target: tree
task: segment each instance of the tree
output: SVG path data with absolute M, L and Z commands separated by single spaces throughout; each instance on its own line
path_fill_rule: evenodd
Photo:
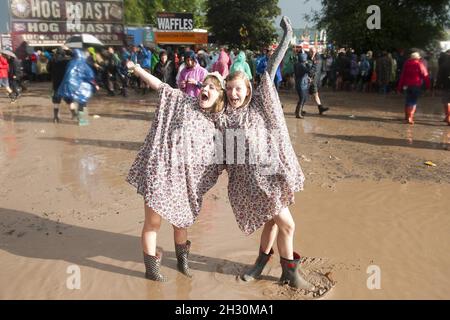
M 124 9 L 125 23 L 128 25 L 142 25 L 146 23 L 144 15 L 142 8 L 142 5 L 140 0 L 125 0 L 124 3 Z
M 401 48 L 419 47 L 424 48 L 439 39 L 445 37 L 444 29 L 450 18 L 448 0 L 425 1 L 421 0 L 353 0 L 343 1 L 333 0 L 322 0 L 322 10 L 315 13 L 314 21 L 318 23 L 318 27 L 326 29 L 329 40 L 334 41 L 341 46 L 350 46 L 358 51 L 373 50 L 391 50 Z M 366 12 L 369 5 L 376 5 L 380 7 L 381 29 L 371 29 L 367 28 L 367 21 L 371 14 Z
M 144 24 L 156 26 L 156 14 L 159 12 L 173 12 L 180 13 L 184 12 L 189 13 L 193 13 L 194 17 L 194 28 L 202 28 L 205 24 L 205 13 L 204 15 L 205 0 L 125 0 L 124 4 L 125 8 L 125 24 L 133 24 L 144 25 Z
M 274 26 L 274 18 L 282 13 L 278 5 L 278 0 L 256 0 L 252 1 L 244 0 L 206 0 L 206 22 L 210 30 L 215 36 L 218 43 L 237 47 L 245 49 L 257 49 L 261 47 L 272 43 L 276 38 L 276 34 Z

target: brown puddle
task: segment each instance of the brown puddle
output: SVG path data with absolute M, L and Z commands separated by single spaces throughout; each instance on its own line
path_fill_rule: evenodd
M 322 99 L 333 109 L 325 117 L 317 117 L 314 105 L 307 105 L 307 117 L 303 121 L 293 118 L 296 95 L 282 92 L 287 122 L 295 150 L 307 178 L 306 190 L 296 195 L 296 204 L 290 208 L 296 223 L 295 248 L 301 253 L 304 273 L 316 284 L 327 286 L 334 282 L 332 289 L 316 297 L 276 284 L 281 272 L 277 253 L 265 269 L 262 279 L 251 283 L 243 283 L 237 276 L 256 259 L 260 232 L 247 238 L 238 230 L 227 199 L 225 174 L 206 197 L 200 219 L 189 231 L 192 243 L 191 262 L 194 278 L 190 280 L 177 272 L 171 227 L 164 223 L 159 236 L 159 246 L 164 249 L 163 271 L 170 279 L 168 283 L 156 283 L 144 279 L 140 237 L 143 218 L 142 200 L 124 180 L 130 165 L 148 130 L 154 108 L 154 96 L 123 98 L 95 98 L 91 107 L 91 125 L 81 128 L 72 123 L 67 109 L 62 108 L 63 122 L 55 126 L 49 119 L 52 111 L 48 96 L 26 96 L 15 105 L 2 105 L 0 116 L 0 232 L 0 299 L 356 299 L 450 299 L 450 281 L 445 275 L 450 267 L 449 244 L 450 208 L 450 129 L 441 122 L 438 98 L 423 98 L 423 108 L 419 110 L 416 125 L 412 127 L 400 123 L 402 97 L 325 92 Z M 81 272 L 80 290 L 67 288 L 68 267 L 77 265 Z M 373 288 L 373 269 L 380 271 L 380 289 Z M 425 160 L 436 163 L 436 168 L 424 165 Z

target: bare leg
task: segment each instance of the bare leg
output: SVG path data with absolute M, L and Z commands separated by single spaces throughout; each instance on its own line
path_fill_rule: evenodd
M 141 239 L 143 250 L 145 253 L 151 256 L 155 256 L 156 254 L 157 232 L 158 234 L 161 224 L 161 217 L 149 207 L 145 204 L 145 220 L 142 232 L 142 237 Z
M 275 223 L 276 222 L 272 219 L 265 224 L 261 235 L 260 245 L 261 247 L 261 251 L 265 253 L 265 254 L 269 254 L 272 248 L 277 237 L 278 227 Z
M 189 255 L 191 244 L 191 242 L 187 240 L 187 233 L 188 233 L 186 228 L 180 228 L 173 226 L 174 231 L 174 235 L 175 249 L 177 260 L 177 267 L 179 271 L 191 279 L 192 275 L 189 266 Z
M 175 226 L 173 226 L 174 234 L 174 238 L 175 244 L 182 245 L 186 244 L 187 238 L 187 229 L 185 228 L 179 228 Z
M 317 93 L 314 94 L 313 97 L 312 97 L 317 105 L 318 106 L 322 105 L 321 104 L 321 102 L 318 91 Z
M 277 243 L 278 249 L 280 256 L 286 259 L 291 260 L 293 259 L 293 242 L 295 227 L 295 223 L 288 208 L 284 208 L 278 215 L 274 216 L 274 220 L 279 229 L 277 239 Z

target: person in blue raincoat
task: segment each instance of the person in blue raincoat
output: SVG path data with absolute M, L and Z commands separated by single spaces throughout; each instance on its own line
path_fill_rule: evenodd
M 257 65 L 256 68 L 257 74 L 261 76 L 265 71 L 267 69 L 267 65 L 270 57 L 273 54 L 274 50 L 271 46 L 270 48 L 269 48 L 265 50 L 265 54 L 257 61 Z M 282 81 L 281 68 L 279 65 L 275 75 L 274 82 L 277 91 L 279 91 L 279 88 Z
M 85 52 L 80 49 L 74 49 L 73 54 L 73 58 L 68 65 L 63 79 L 56 93 L 68 103 L 70 103 L 70 109 L 78 111 L 78 117 L 79 125 L 88 125 L 87 114 L 87 110 L 85 110 L 87 103 L 95 91 L 99 89 L 99 88 L 95 81 L 95 75 L 93 70 L 87 63 L 87 52 Z

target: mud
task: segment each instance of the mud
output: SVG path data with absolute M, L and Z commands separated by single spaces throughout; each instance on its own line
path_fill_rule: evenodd
M 0 299 L 450 299 L 450 283 L 447 272 L 450 267 L 449 245 L 450 205 L 450 128 L 444 124 L 440 97 L 421 97 L 414 127 L 402 124 L 403 96 L 336 92 L 322 92 L 323 103 L 332 109 L 324 116 L 319 116 L 315 106 L 308 101 L 306 118 L 300 121 L 293 116 L 297 95 L 286 91 L 280 93 L 293 145 L 306 176 L 305 190 L 296 195 L 296 204 L 290 208 L 296 223 L 295 248 L 302 256 L 302 269 L 306 277 L 322 289 L 317 295 L 309 294 L 276 284 L 281 272 L 279 257 L 276 253 L 257 282 L 246 283 L 239 280 L 239 274 L 255 261 L 258 249 L 260 231 L 247 238 L 238 229 L 227 198 L 227 176 L 223 175 L 216 186 L 207 194 L 199 221 L 190 229 L 192 281 L 177 272 L 171 226 L 164 222 L 158 241 L 163 251 L 163 271 L 170 279 L 168 283 L 156 283 L 144 279 L 140 237 L 143 220 L 143 201 L 125 181 L 125 176 L 152 122 L 156 99 L 155 93 L 144 96 L 133 94 L 130 98 L 97 96 L 89 105 L 90 126 L 80 128 L 71 120 L 68 108 L 62 105 L 60 124 L 53 124 L 49 84 L 38 83 L 14 105 L 5 98 L 0 99 Z M 69 290 L 67 282 L 71 276 L 67 267 L 77 265 L 81 272 L 80 289 Z M 373 267 L 380 271 L 379 287 L 373 280 Z M 432 161 L 437 167 L 426 166 L 425 161 Z

